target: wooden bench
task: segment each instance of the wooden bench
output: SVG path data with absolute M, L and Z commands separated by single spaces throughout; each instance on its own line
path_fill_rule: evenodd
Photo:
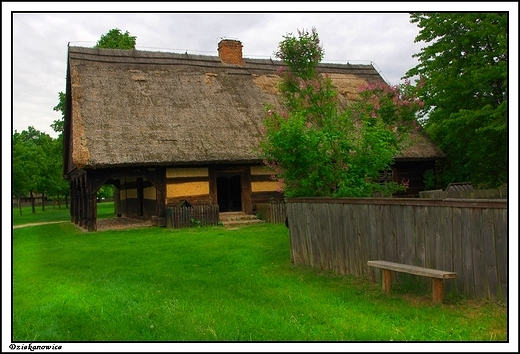
M 443 303 L 444 291 L 443 287 L 444 279 L 451 279 L 456 278 L 457 273 L 446 271 L 426 268 L 391 262 L 378 260 L 376 261 L 368 261 L 368 266 L 375 267 L 382 269 L 382 287 L 385 292 L 389 293 L 391 289 L 391 271 L 407 273 L 432 278 L 432 299 L 434 303 Z

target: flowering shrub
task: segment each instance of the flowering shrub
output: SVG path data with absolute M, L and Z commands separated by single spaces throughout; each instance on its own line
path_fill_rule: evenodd
M 272 106 L 266 106 L 266 114 L 264 122 L 264 134 L 261 146 L 264 164 L 272 169 L 286 196 L 291 197 L 368 197 L 378 191 L 387 196 L 398 190 L 404 190 L 406 186 L 395 182 L 379 183 L 379 171 L 389 169 L 399 148 L 401 139 L 405 138 L 404 128 L 415 121 L 415 113 L 421 102 L 415 99 L 408 83 L 395 88 L 379 82 L 362 88 L 359 99 L 342 112 L 339 108 L 336 91 L 330 78 L 317 73 L 316 69 L 324 54 L 314 27 L 311 32 L 298 31 L 299 39 L 290 34 L 284 37 L 275 55 L 287 65 L 277 72 L 282 77 L 281 88 L 283 108 L 279 113 Z
M 416 96 L 416 87 L 411 86 L 410 82 L 407 80 L 399 85 L 391 85 L 381 82 L 372 83 L 362 86 L 360 94 L 363 108 L 360 113 L 367 115 L 373 118 L 378 118 L 389 124 L 417 122 L 418 114 L 425 103 Z

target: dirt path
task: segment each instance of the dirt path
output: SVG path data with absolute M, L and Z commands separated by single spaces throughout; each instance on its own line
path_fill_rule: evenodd
M 52 224 L 68 222 L 70 221 L 55 221 L 53 222 L 49 222 L 31 223 L 17 225 L 13 225 L 13 229 L 21 228 L 26 227 L 42 225 L 48 224 Z
M 151 223 L 148 221 L 139 220 L 123 217 L 119 217 L 115 218 L 110 218 L 99 220 L 97 222 L 97 231 L 108 230 L 113 230 L 131 228 L 151 226 Z M 32 226 L 70 222 L 71 221 L 55 221 L 53 222 L 47 222 L 31 223 L 16 225 L 13 226 L 13 229 Z

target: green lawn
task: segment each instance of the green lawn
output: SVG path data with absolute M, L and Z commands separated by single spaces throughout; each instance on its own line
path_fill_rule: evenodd
M 458 299 L 447 299 L 444 305 L 432 305 L 428 295 L 407 294 L 396 286 L 396 291 L 389 295 L 382 293 L 378 285 L 359 279 L 291 265 L 288 231 L 284 225 L 263 224 L 232 230 L 219 227 L 177 230 L 155 227 L 130 230 L 85 232 L 68 222 L 63 223 L 13 229 L 13 341 L 48 341 L 60 342 L 75 341 L 383 341 L 507 341 L 507 308 L 496 304 Z M 112 216 L 111 205 L 100 204 L 100 217 Z

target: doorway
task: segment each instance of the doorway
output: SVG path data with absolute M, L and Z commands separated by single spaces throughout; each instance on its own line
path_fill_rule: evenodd
M 217 173 L 217 200 L 219 207 L 219 212 L 225 212 L 242 211 L 242 196 L 241 175 L 237 173 Z

